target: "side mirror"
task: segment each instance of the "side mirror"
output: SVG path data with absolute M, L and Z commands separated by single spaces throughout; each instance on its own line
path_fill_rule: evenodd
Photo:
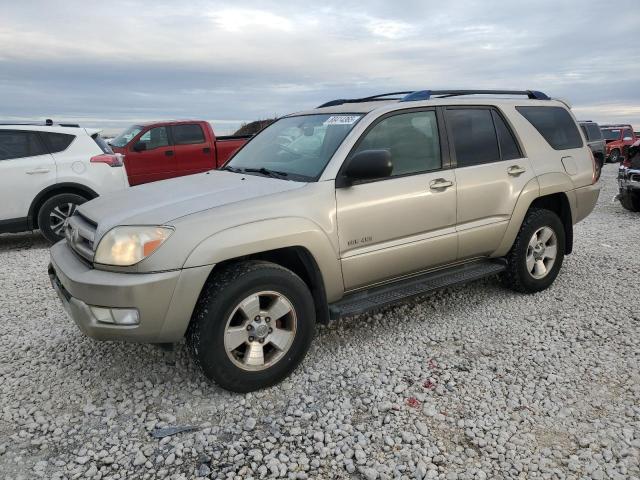
M 138 142 L 133 146 L 133 150 L 137 152 L 139 152 L 147 150 L 147 144 L 144 142 Z
M 393 166 L 389 150 L 379 150 L 365 150 L 358 153 L 349 159 L 347 164 L 341 176 L 338 187 L 347 187 L 352 185 L 354 181 L 363 180 L 370 180 L 388 177 L 392 174 Z

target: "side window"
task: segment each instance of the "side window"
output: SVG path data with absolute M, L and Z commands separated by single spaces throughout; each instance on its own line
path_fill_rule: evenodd
M 39 140 L 38 136 L 35 132 L 16 130 L 0 130 L 0 160 L 7 160 L 42 155 L 47 153 L 44 147 Z
M 67 134 L 55 133 L 41 132 L 41 135 L 50 153 L 57 153 L 66 150 L 75 138 L 75 136 Z
M 446 110 L 447 124 L 452 133 L 455 152 L 458 168 L 487 163 L 495 162 L 501 160 L 499 148 L 491 110 L 474 108 L 472 109 L 457 108 Z
M 586 126 L 583 124 L 578 125 L 580 126 L 581 130 L 582 130 L 584 135 L 587 140 L 590 140 L 588 132 Z
M 169 144 L 168 138 L 167 131 L 166 127 L 155 127 L 146 132 L 140 137 L 139 142 L 145 143 L 147 147 L 146 148 L 147 150 L 151 150 L 156 148 L 168 146 Z
M 628 138 L 633 138 L 633 133 L 631 130 L 627 129 L 623 130 L 623 135 L 622 133 L 623 139 Z
M 583 142 L 576 125 L 573 119 L 567 110 L 561 107 L 553 106 L 519 106 L 515 108 L 534 126 L 552 148 L 556 150 L 563 150 L 583 147 Z
M 511 131 L 505 123 L 503 119 L 496 111 L 492 110 L 492 114 L 498 138 L 502 160 L 510 160 L 520 158 L 523 156 Z
M 377 149 L 385 149 L 390 151 L 393 164 L 392 176 L 396 176 L 422 172 L 439 169 L 442 167 L 436 115 L 434 111 L 422 111 L 395 115 L 382 120 L 369 131 L 358 146 L 354 153 L 366 150 Z
M 588 134 L 587 138 L 591 141 L 592 140 L 598 140 L 602 139 L 602 134 L 598 125 L 594 123 L 591 123 L 586 126 Z
M 176 125 L 171 127 L 173 139 L 176 145 L 196 144 L 205 143 L 205 138 L 201 127 L 197 124 L 186 124 L 182 125 Z

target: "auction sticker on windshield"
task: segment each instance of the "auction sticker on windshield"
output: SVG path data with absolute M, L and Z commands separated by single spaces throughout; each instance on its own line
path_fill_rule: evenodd
M 359 115 L 335 115 L 330 117 L 322 123 L 325 125 L 350 125 L 356 122 L 360 117 Z

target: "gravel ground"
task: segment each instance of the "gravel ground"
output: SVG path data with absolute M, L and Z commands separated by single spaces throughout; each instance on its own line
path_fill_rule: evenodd
M 82 336 L 65 314 L 49 284 L 46 272 L 49 251 L 36 234 L 0 236 L 0 323 L 0 478 L 174 478 L 410 478 L 482 479 L 487 478 L 640 478 L 640 308 L 638 294 L 640 215 L 628 213 L 614 202 L 616 165 L 605 167 L 603 191 L 595 212 L 576 228 L 575 253 L 567 258 L 558 279 L 549 290 L 529 297 L 503 289 L 494 279 L 445 290 L 412 303 L 369 316 L 343 319 L 321 329 L 303 365 L 286 382 L 268 390 L 246 395 L 230 394 L 204 380 L 180 345 L 174 366 L 165 353 L 152 346 L 96 342 Z M 194 426 L 198 429 L 155 440 L 149 433 L 165 426 Z

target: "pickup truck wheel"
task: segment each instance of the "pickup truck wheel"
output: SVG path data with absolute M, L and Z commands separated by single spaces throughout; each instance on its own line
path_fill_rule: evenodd
M 507 256 L 508 265 L 507 269 L 503 274 L 503 283 L 511 289 L 524 293 L 534 293 L 545 289 L 553 283 L 562 265 L 565 249 L 565 233 L 563 225 L 560 219 L 554 212 L 544 209 L 533 208 L 529 211 L 522 224 L 513 246 Z
M 640 212 L 640 193 L 636 193 L 625 191 L 620 194 L 620 202 L 623 207 L 627 210 L 634 212 Z
M 43 235 L 49 242 L 54 243 L 64 238 L 64 221 L 73 214 L 78 206 L 87 201 L 87 198 L 77 194 L 69 193 L 61 193 L 53 196 L 44 202 L 38 212 L 38 227 Z
M 615 149 L 610 152 L 609 160 L 613 163 L 615 163 L 619 161 L 620 154 L 620 150 L 619 149 Z
M 290 374 L 306 355 L 315 331 L 315 311 L 313 299 L 307 285 L 294 273 L 276 264 L 262 261 L 248 261 L 226 267 L 214 274 L 204 288 L 193 315 L 187 335 L 188 343 L 193 357 L 206 376 L 224 388 L 236 392 L 249 392 L 276 384 Z

